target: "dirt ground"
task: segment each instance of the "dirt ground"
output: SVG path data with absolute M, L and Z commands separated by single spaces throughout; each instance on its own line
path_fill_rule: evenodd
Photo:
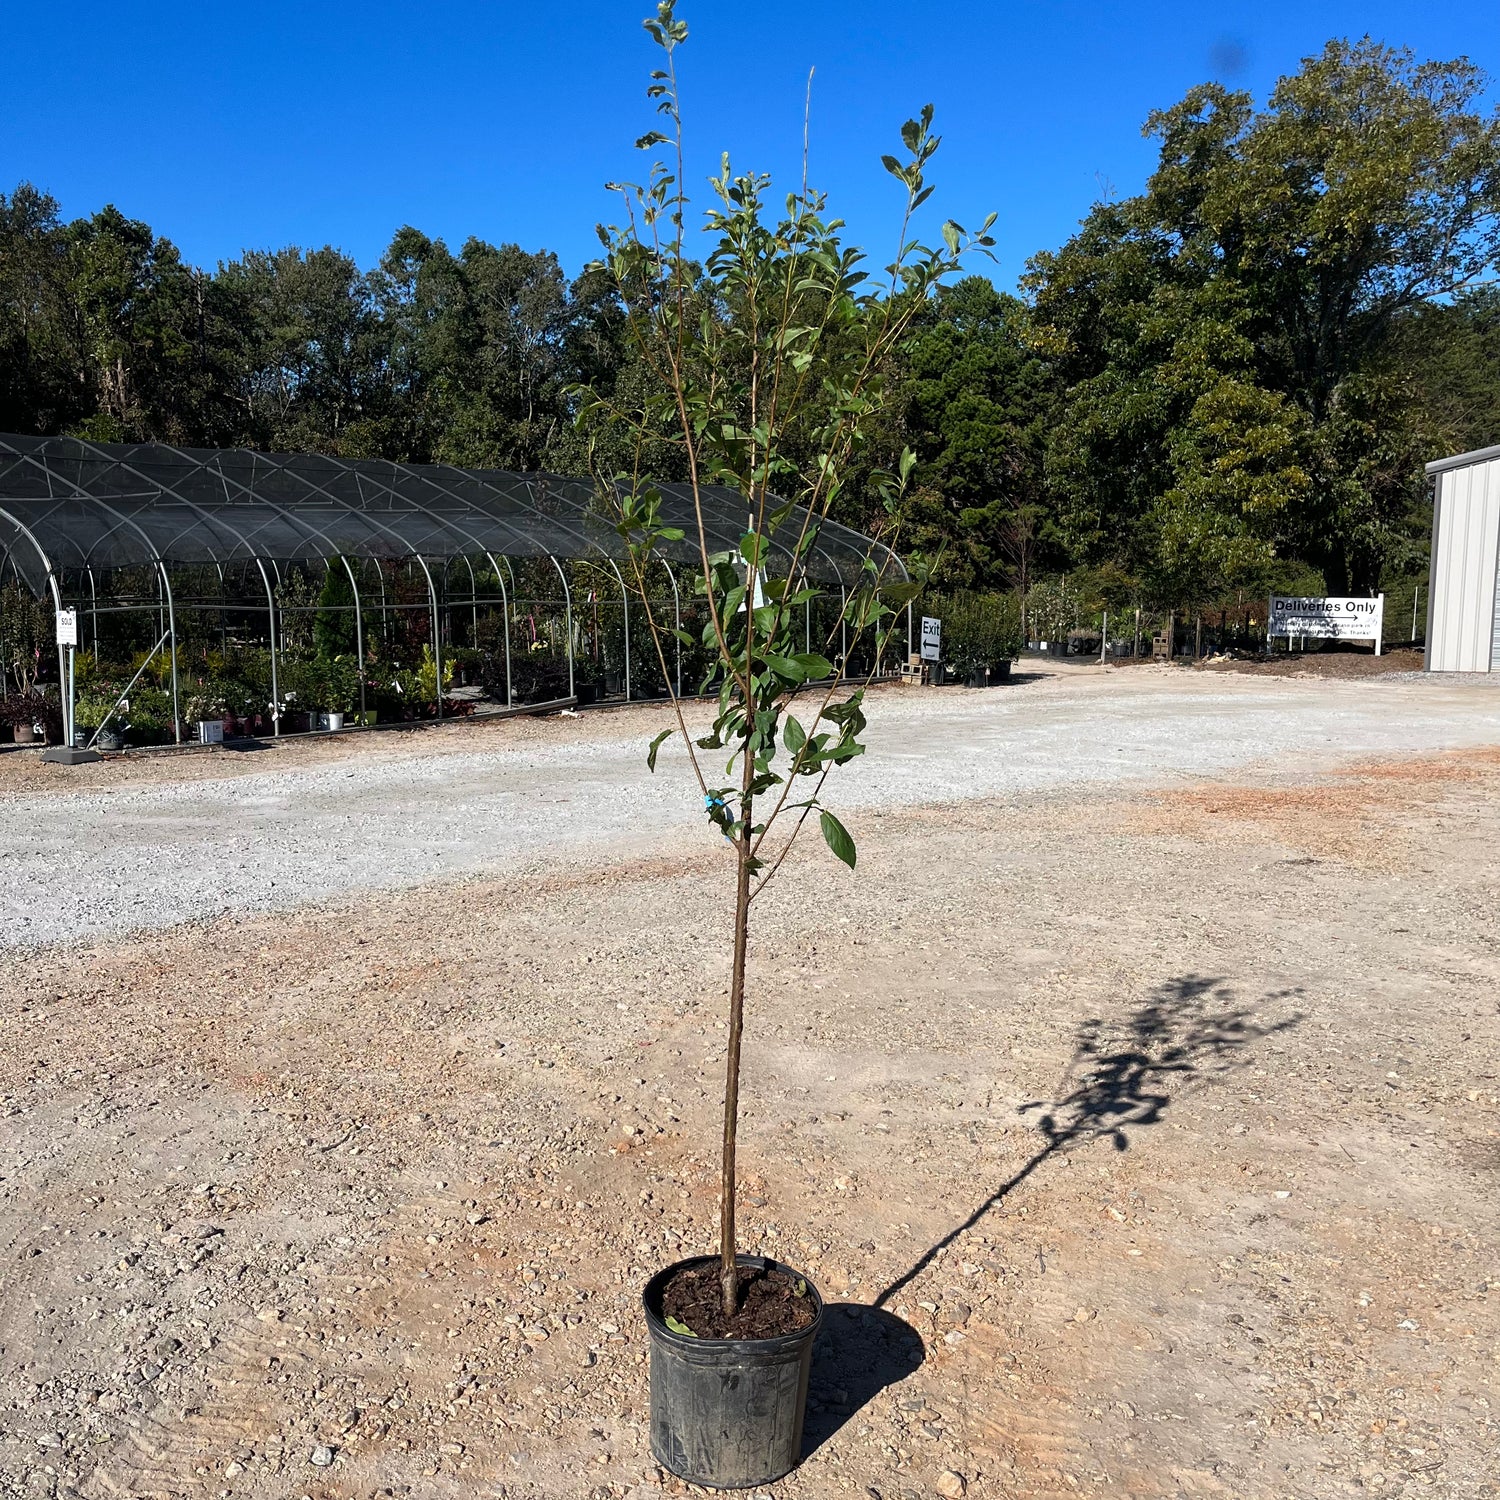
M 832 1305 L 814 1368 L 806 1461 L 771 1497 L 1218 1497 L 1499 1496 L 1500 1100 L 1500 748 L 1353 761 L 1308 779 L 1252 766 L 1176 788 L 1104 785 L 856 815 L 857 875 L 809 843 L 758 910 L 742 1143 L 744 1243 L 804 1268 Z M 712 840 L 673 832 L 655 858 L 460 880 L 6 956 L 0 1053 L 0 1496 L 655 1500 L 687 1491 L 650 1460 L 640 1284 L 665 1261 L 712 1245 L 728 879 Z
M 1373 651 L 1359 648 L 1298 651 L 1284 651 L 1279 647 L 1270 657 L 1245 653 L 1229 653 L 1206 656 L 1198 661 L 1182 660 L 1180 665 L 1191 670 L 1220 674 L 1266 678 L 1350 680 L 1424 672 L 1424 653 L 1422 649 L 1406 647 L 1386 648 L 1378 658 Z M 1110 661 L 1107 666 L 1114 671 L 1138 669 L 1155 665 L 1148 656 Z
M 1200 670 L 1262 676 L 1312 677 L 1327 679 L 1356 679 L 1422 671 L 1425 666 L 1423 650 L 1403 647 L 1385 650 L 1377 657 L 1372 650 L 1326 650 L 1277 652 L 1269 658 L 1214 657 L 1197 664 Z

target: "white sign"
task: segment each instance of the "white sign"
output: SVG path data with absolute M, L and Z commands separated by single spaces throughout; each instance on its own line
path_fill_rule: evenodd
M 1378 654 L 1382 636 L 1384 596 L 1358 597 L 1271 596 L 1268 635 L 1291 637 L 1303 636 L 1318 639 L 1375 641 Z
M 941 620 L 936 618 L 923 617 L 921 624 L 921 658 L 926 661 L 940 661 L 941 631 Z
M 78 629 L 77 610 L 69 608 L 56 611 L 56 643 L 61 646 L 77 647 L 78 641 Z

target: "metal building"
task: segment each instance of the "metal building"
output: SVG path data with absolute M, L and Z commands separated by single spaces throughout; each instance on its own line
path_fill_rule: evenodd
M 1500 445 L 1431 462 L 1425 470 L 1436 479 L 1425 661 L 1428 671 L 1500 672 Z

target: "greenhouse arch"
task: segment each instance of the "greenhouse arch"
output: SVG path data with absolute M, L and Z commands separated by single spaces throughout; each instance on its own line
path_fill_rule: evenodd
M 205 642 L 216 636 L 225 657 L 263 639 L 269 669 L 268 730 L 279 735 L 292 721 L 293 639 L 344 629 L 359 679 L 358 714 L 370 723 L 371 664 L 392 662 L 399 642 L 418 643 L 440 719 L 454 660 L 477 654 L 481 638 L 492 647 L 494 701 L 563 701 L 585 693 L 579 674 L 599 673 L 628 699 L 660 668 L 620 569 L 628 554 L 593 482 L 558 475 L 145 444 L 104 444 L 81 439 L 0 436 L 0 585 L 20 583 L 41 602 L 79 612 L 80 646 L 98 660 L 106 639 L 144 660 L 131 684 L 154 667 L 171 697 L 171 737 L 179 742 L 195 664 L 183 658 L 190 643 L 204 664 L 217 657 Z M 887 579 L 907 578 L 895 552 L 841 525 L 819 524 L 809 576 L 838 597 L 862 578 L 872 555 Z M 658 547 L 662 599 L 680 626 L 693 613 L 676 571 L 698 567 L 697 520 L 688 486 L 662 484 L 662 522 L 684 529 L 686 539 Z M 744 499 L 732 489 L 702 489 L 705 532 L 711 552 L 734 551 L 745 528 Z M 684 650 L 680 639 L 670 644 L 677 691 L 683 687 Z M 315 601 L 309 590 L 320 573 L 323 589 Z

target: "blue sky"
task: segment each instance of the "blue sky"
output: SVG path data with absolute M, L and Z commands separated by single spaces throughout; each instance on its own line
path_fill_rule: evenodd
M 0 103 L 0 192 L 25 179 L 54 194 L 69 217 L 111 202 L 174 240 L 188 259 L 207 266 L 249 247 L 336 244 L 369 266 L 404 222 L 458 246 L 468 235 L 555 250 L 571 272 L 597 251 L 592 225 L 612 211 L 602 184 L 643 170 L 632 141 L 655 123 L 643 91 L 656 54 L 638 23 L 651 7 L 640 0 L 579 0 L 567 5 L 427 1 L 427 5 L 269 0 L 253 7 L 210 0 L 11 0 L 4 11 L 8 57 Z M 789 185 L 798 173 L 807 69 L 813 66 L 812 175 L 855 238 L 885 259 L 895 227 L 896 186 L 878 164 L 906 116 L 931 100 L 945 141 L 935 166 L 934 220 L 999 214 L 997 283 L 1011 285 L 1031 252 L 1060 244 L 1105 185 L 1121 196 L 1137 190 L 1152 166 L 1152 146 L 1139 136 L 1143 116 L 1211 76 L 1253 91 L 1257 98 L 1331 36 L 1369 34 L 1433 58 L 1463 54 L 1500 76 L 1500 7 L 1366 3 L 1025 4 L 682 0 L 692 38 L 679 56 L 692 154 L 688 176 L 702 182 L 722 150 Z

